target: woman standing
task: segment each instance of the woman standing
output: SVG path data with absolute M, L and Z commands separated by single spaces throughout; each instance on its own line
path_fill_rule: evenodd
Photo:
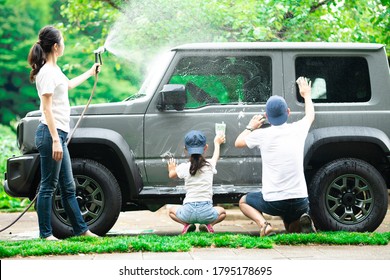
M 42 115 L 35 136 L 35 143 L 40 154 L 41 174 L 41 179 L 37 202 L 37 209 L 40 237 L 47 240 L 57 240 L 52 233 L 51 219 L 52 197 L 57 185 L 59 186 L 63 205 L 73 229 L 74 235 L 95 236 L 88 228 L 81 214 L 75 195 L 75 183 L 73 177 L 69 152 L 67 148 L 66 139 L 70 129 L 70 106 L 68 96 L 68 90 L 77 86 L 92 76 L 96 75 L 100 68 L 100 64 L 94 64 L 88 71 L 70 81 L 62 72 L 57 63 L 57 59 L 63 55 L 65 47 L 63 36 L 59 30 L 51 26 L 46 26 L 40 30 L 38 39 L 29 52 L 28 61 L 32 69 L 30 75 L 31 82 L 35 82 L 40 100 L 40 108 Z

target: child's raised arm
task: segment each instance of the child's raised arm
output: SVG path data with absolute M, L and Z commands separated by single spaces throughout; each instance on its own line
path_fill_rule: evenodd
M 217 163 L 218 160 L 220 155 L 220 145 L 225 142 L 225 135 L 216 135 L 214 139 L 214 151 L 213 155 L 211 159 L 213 162 Z

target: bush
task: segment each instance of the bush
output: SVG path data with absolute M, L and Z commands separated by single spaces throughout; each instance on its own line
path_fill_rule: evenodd
M 16 142 L 16 136 L 10 127 L 6 126 L 0 124 L 0 210 L 18 211 L 23 208 L 29 203 L 28 199 L 20 199 L 11 197 L 6 194 L 4 190 L 4 177 L 3 175 L 6 171 L 6 166 L 8 158 L 14 155 L 19 155 L 20 153 L 17 147 Z

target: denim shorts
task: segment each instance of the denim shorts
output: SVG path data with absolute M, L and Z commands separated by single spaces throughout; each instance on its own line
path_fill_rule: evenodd
M 219 214 L 217 210 L 213 206 L 212 202 L 203 201 L 201 202 L 192 202 L 186 203 L 178 208 L 176 213 L 176 217 L 180 219 L 180 220 L 189 224 L 209 224 L 217 220 Z
M 288 224 L 299 219 L 301 215 L 305 213 L 309 213 L 309 202 L 308 198 L 298 198 L 276 201 L 265 201 L 261 192 L 251 192 L 246 195 L 246 203 L 261 212 L 274 216 L 280 216 L 284 222 Z

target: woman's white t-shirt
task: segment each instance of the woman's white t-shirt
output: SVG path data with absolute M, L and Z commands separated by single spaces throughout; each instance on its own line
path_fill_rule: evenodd
M 185 185 L 186 195 L 183 203 L 193 202 L 208 201 L 212 201 L 213 192 L 212 188 L 213 184 L 213 175 L 217 173 L 216 168 L 215 170 L 216 163 L 210 160 L 206 161 L 210 164 L 203 166 L 193 177 L 189 172 L 191 164 L 190 162 L 182 163 L 176 167 L 176 172 L 179 179 L 184 179 Z
M 247 135 L 245 139 L 246 144 L 250 148 L 259 147 L 262 159 L 262 192 L 265 201 L 274 201 L 297 198 L 303 198 L 308 196 L 306 183 L 304 175 L 303 161 L 305 140 L 307 136 L 311 124 L 305 117 L 299 121 L 290 124 L 286 123 L 279 126 L 272 126 L 268 128 L 258 129 Z
M 36 77 L 36 85 L 39 97 L 40 97 L 41 101 L 40 109 L 42 113 L 41 122 L 47 125 L 47 121 L 43 112 L 42 100 L 42 96 L 48 94 L 52 95 L 52 110 L 54 117 L 56 128 L 66 132 L 70 132 L 69 122 L 70 124 L 70 106 L 68 96 L 68 84 L 69 80 L 60 69 L 58 66 L 54 66 L 45 64 L 38 73 Z

